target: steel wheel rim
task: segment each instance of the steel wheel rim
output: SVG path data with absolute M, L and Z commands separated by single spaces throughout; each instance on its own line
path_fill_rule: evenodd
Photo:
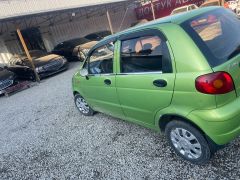
M 88 105 L 86 101 L 81 97 L 78 97 L 76 100 L 76 105 L 77 107 L 81 112 L 85 114 L 89 113 L 89 109 L 90 110 Z
M 176 128 L 171 131 L 170 135 L 172 143 L 178 152 L 188 159 L 197 159 L 201 157 L 202 153 L 202 148 L 197 138 L 190 132 L 182 128 Z

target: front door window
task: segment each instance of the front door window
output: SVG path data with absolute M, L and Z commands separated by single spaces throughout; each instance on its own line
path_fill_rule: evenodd
M 114 47 L 113 43 L 109 43 L 94 50 L 89 59 L 89 74 L 95 75 L 100 74 L 113 74 L 113 65 L 114 51 Z

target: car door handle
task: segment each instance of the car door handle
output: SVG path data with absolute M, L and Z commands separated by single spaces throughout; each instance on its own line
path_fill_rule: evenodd
M 106 85 L 111 85 L 111 80 L 107 79 L 105 79 L 104 82 Z
M 166 87 L 167 85 L 167 81 L 162 79 L 158 80 L 153 81 L 153 85 L 157 87 Z

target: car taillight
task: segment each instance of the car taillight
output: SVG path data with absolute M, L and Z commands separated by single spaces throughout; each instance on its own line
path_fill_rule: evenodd
M 216 72 L 214 73 L 208 74 L 200 76 L 196 79 L 195 85 L 197 90 L 202 93 L 207 94 L 225 94 L 230 92 L 234 90 L 234 85 L 232 77 L 228 73 L 224 72 Z

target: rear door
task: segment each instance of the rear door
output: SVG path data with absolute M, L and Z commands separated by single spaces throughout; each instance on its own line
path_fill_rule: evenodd
M 159 30 L 144 30 L 146 31 L 136 32 L 120 37 L 120 53 L 118 58 L 118 66 L 116 80 L 117 93 L 124 113 L 129 120 L 134 121 L 140 121 L 145 124 L 154 124 L 154 119 L 156 112 L 170 105 L 173 94 L 175 75 L 173 72 L 172 63 L 166 38 L 163 35 Z

